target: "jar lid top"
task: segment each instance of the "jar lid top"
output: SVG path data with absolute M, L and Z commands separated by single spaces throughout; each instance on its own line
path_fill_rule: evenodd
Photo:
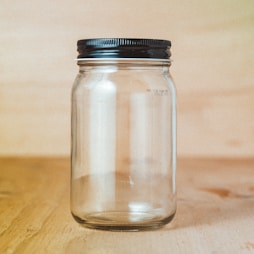
M 138 38 L 140 39 L 124 38 L 98 38 L 94 39 L 82 39 L 77 42 L 78 52 L 78 59 L 85 58 L 139 58 L 162 59 L 169 59 L 171 55 L 170 50 L 171 42 L 167 40 L 150 39 L 146 39 Z

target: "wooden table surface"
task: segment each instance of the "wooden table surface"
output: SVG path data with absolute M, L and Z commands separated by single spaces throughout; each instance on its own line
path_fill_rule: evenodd
M 42 253 L 105 254 L 130 254 L 134 253 L 143 254 L 188 253 L 203 254 L 210 253 L 215 254 L 254 253 L 254 159 L 191 159 L 183 158 L 178 160 L 178 209 L 176 218 L 172 224 L 156 231 L 138 232 L 109 232 L 86 229 L 78 225 L 72 218 L 69 211 L 69 158 L 0 158 L 0 254 L 19 253 L 38 254 Z

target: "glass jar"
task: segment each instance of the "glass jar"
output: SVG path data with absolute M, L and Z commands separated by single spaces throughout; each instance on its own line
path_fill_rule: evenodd
M 135 39 L 113 38 L 111 39 L 91 39 L 78 41 L 78 57 L 79 73 L 76 78 L 72 91 L 72 118 L 71 181 L 71 211 L 73 216 L 78 223 L 90 228 L 110 230 L 144 230 L 158 228 L 168 223 L 173 219 L 176 209 L 176 92 L 169 72 L 170 60 L 170 41 L 149 39 Z

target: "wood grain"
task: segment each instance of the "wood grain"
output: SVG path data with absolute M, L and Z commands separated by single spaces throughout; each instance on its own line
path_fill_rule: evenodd
M 59 4 L 49 0 L 37 0 L 9 1 L 3 0 L 1 4 L 0 13 L 0 116 L 0 155 L 68 155 L 70 139 L 70 91 L 77 69 L 75 62 L 76 52 L 76 41 L 81 38 L 100 37 L 142 37 L 163 38 L 172 40 L 172 56 L 174 61 L 171 70 L 176 83 L 178 94 L 178 151 L 181 156 L 221 156 L 242 157 L 254 156 L 254 81 L 253 77 L 254 61 L 254 0 L 216 0 L 212 1 L 192 0 L 179 1 L 175 0 L 128 0 L 124 1 L 114 0 L 107 0 L 107 4 L 102 4 L 101 0 L 74 1 L 64 0 Z
M 178 209 L 176 218 L 172 224 L 156 231 L 130 233 L 97 231 L 80 227 L 72 218 L 69 211 L 69 160 L 65 158 L 13 158 L 0 158 L 0 253 L 6 254 L 13 253 L 18 254 L 29 253 L 33 254 L 48 253 L 103 254 L 156 253 L 160 254 L 169 253 L 193 253 L 197 254 L 214 253 L 226 254 L 231 253 L 254 253 L 254 182 L 253 177 L 254 160 L 214 159 L 179 159 L 178 168 Z

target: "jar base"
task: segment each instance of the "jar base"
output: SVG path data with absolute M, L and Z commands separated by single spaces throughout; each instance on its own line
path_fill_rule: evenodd
M 96 212 L 98 213 L 93 213 L 85 216 L 85 219 L 79 217 L 72 213 L 72 215 L 77 222 L 81 225 L 87 228 L 94 229 L 112 231 L 143 231 L 159 229 L 167 224 L 172 221 L 175 215 L 175 212 L 166 218 L 158 216 L 154 216 L 150 214 L 146 213 L 140 213 L 134 212 L 136 213 L 116 212 Z

